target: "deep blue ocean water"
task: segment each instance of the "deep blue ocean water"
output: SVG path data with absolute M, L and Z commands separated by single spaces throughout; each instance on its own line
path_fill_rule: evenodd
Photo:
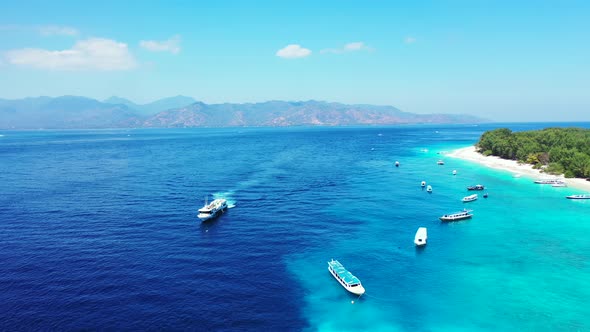
M 263 128 L 63 131 L 3 131 L 0 140 L 0 330 L 153 330 L 466 331 L 590 331 L 590 239 L 590 202 L 565 200 L 565 196 L 580 190 L 534 185 L 530 179 L 444 156 L 445 151 L 474 144 L 485 130 L 506 125 L 514 130 L 573 125 L 590 128 L 590 124 L 534 124 L 372 127 L 368 128 Z M 337 258 L 362 281 L 368 292 L 359 299 L 347 293 L 329 274 L 326 261 Z M 195 216 L 207 197 L 227 197 L 233 208 L 213 222 L 201 223 Z M 467 207 L 474 209 L 474 219 L 455 223 L 440 223 L 438 216 Z M 459 200 L 468 194 L 466 185 L 485 184 L 491 197 L 466 204 Z M 429 241 L 425 249 L 416 250 L 412 239 L 418 226 L 428 227 Z M 432 195 L 420 190 L 422 179 L 434 187 Z M 437 166 L 437 159 L 445 159 L 445 166 Z

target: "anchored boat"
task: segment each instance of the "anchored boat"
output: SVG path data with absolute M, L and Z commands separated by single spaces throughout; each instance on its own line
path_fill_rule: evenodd
M 334 278 L 349 292 L 359 296 L 365 293 L 365 290 L 361 283 L 359 279 L 346 269 L 341 263 L 336 260 L 332 259 L 328 264 L 328 269 Z
M 462 199 L 463 202 L 469 202 L 474 201 L 478 199 L 478 195 L 476 194 L 471 195 L 467 196 Z
M 419 227 L 415 235 L 414 244 L 415 242 L 416 246 L 421 246 L 426 245 L 427 241 L 427 228 L 425 227 Z
M 577 195 L 571 195 L 566 197 L 566 198 L 571 199 L 590 199 L 590 194 L 579 194 Z
M 534 183 L 539 184 L 552 184 L 550 185 L 556 184 L 560 184 L 564 182 L 562 179 L 556 178 L 551 178 L 549 179 L 539 179 L 535 181 L 534 182 Z
M 472 191 L 474 190 L 479 191 L 483 190 L 486 188 L 482 185 L 478 184 L 479 185 L 469 186 L 468 185 L 467 190 Z
M 197 211 L 199 212 L 197 217 L 203 221 L 207 221 L 216 217 L 222 213 L 228 208 L 226 199 L 219 198 L 214 200 L 210 203 L 207 203 L 207 198 L 205 201 L 205 205 Z
M 471 218 L 473 216 L 472 211 L 473 210 L 468 210 L 464 209 L 463 211 L 457 212 L 450 214 L 446 214 L 438 218 L 442 221 L 455 221 L 467 219 Z

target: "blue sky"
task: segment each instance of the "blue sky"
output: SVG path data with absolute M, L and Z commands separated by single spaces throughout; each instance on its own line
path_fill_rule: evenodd
M 0 0 L 0 98 L 19 98 L 29 96 L 81 95 L 101 99 L 116 95 L 141 103 L 179 94 L 190 96 L 208 103 L 311 99 L 351 103 L 393 105 L 405 111 L 419 113 L 465 113 L 482 116 L 498 121 L 590 121 L 590 3 L 585 1 L 211 1 L 204 2 L 188 1 L 31 1 L 23 2 Z

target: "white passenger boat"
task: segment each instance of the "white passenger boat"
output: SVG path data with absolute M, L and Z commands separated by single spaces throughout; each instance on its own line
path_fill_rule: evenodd
M 476 194 L 471 195 L 467 196 L 462 199 L 462 202 L 470 202 L 474 201 L 478 199 L 478 195 Z
M 450 214 L 446 214 L 438 218 L 442 221 L 455 221 L 467 219 L 471 218 L 473 216 L 472 211 L 473 210 L 468 210 L 464 209 L 463 211 L 457 212 Z
M 361 281 L 344 267 L 341 263 L 336 260 L 332 259 L 328 264 L 328 269 L 334 278 L 349 292 L 359 296 L 365 293 L 365 290 L 361 283 Z
M 534 181 L 534 183 L 539 184 L 552 184 L 550 185 L 557 184 L 565 182 L 561 179 L 555 178 L 552 178 L 548 179 L 541 179 Z
M 416 246 L 421 246 L 426 245 L 427 241 L 427 228 L 425 227 L 419 227 L 415 235 L 414 244 L 415 242 Z
M 216 217 L 222 213 L 228 208 L 226 199 L 219 198 L 214 200 L 211 203 L 207 203 L 207 198 L 205 201 L 205 205 L 197 211 L 199 212 L 197 217 L 203 221 L 207 221 Z
M 566 198 L 571 199 L 590 199 L 590 194 L 579 194 L 577 195 L 571 195 L 566 197 Z

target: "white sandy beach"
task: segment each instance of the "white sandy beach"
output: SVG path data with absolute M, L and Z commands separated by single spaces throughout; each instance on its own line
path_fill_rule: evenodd
M 524 164 L 520 164 L 516 161 L 503 159 L 495 156 L 485 156 L 477 152 L 474 145 L 467 147 L 455 150 L 446 154 L 445 156 L 457 158 L 477 163 L 491 168 L 509 171 L 516 175 L 520 175 L 534 179 L 539 179 L 554 178 L 555 176 L 543 173 L 538 170 L 532 168 L 532 165 Z M 571 178 L 563 178 L 569 188 L 570 187 L 580 189 L 586 193 L 590 193 L 590 181 L 586 181 L 585 179 Z

